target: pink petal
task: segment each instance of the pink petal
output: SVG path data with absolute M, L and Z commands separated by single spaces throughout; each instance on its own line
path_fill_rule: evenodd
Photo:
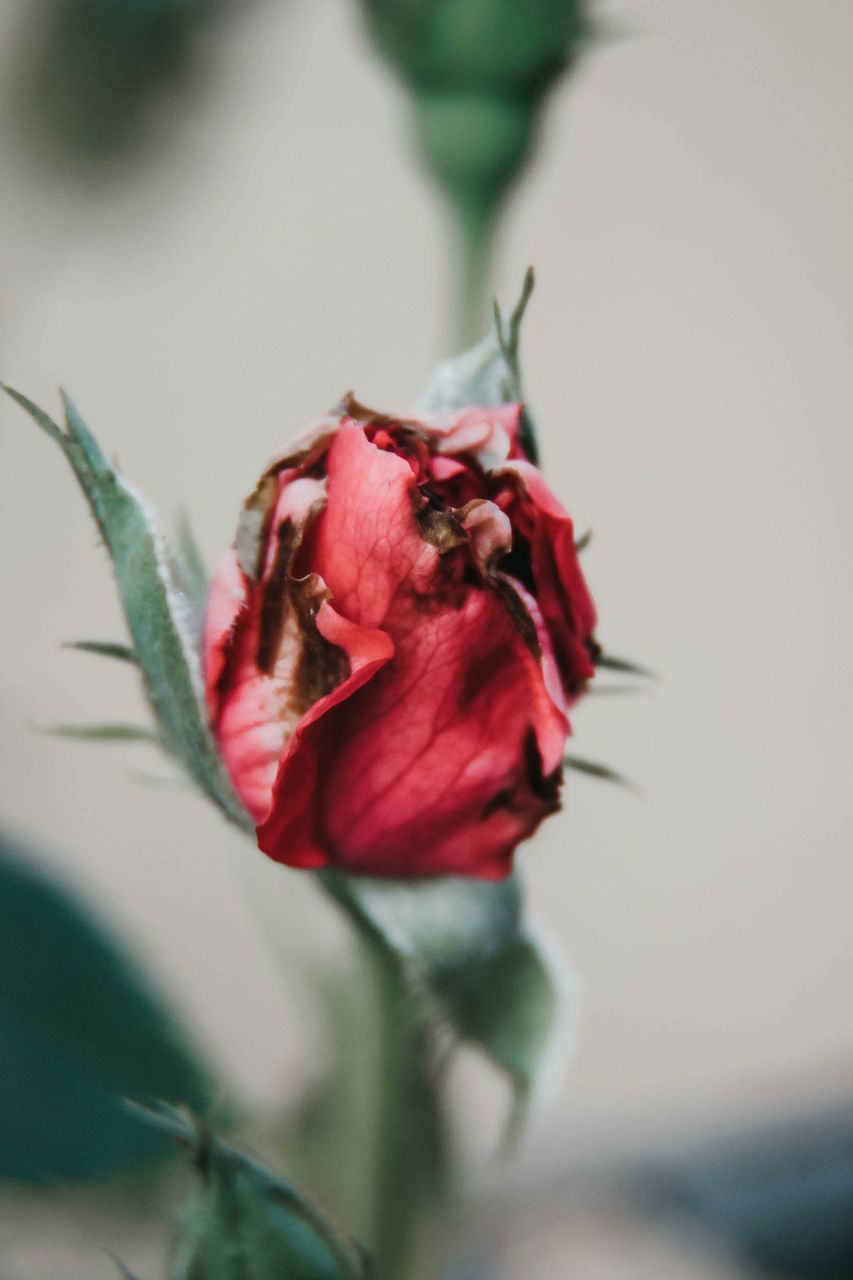
M 295 728 L 275 780 L 269 813 L 257 830 L 259 847 L 277 861 L 302 868 L 315 868 L 329 864 L 328 842 L 324 829 L 324 773 L 329 747 L 334 754 L 334 709 L 351 697 L 393 657 L 394 647 L 390 637 L 381 631 L 362 628 L 344 618 L 326 601 L 317 614 L 317 627 L 327 640 L 343 649 L 349 658 L 350 674 L 337 688 L 313 705 Z
M 216 717 L 219 704 L 218 686 L 226 664 L 227 654 L 237 620 L 247 603 L 246 583 L 234 550 L 229 548 L 220 558 L 213 572 L 205 617 L 203 642 L 205 691 L 211 719 Z
M 596 624 L 595 607 L 580 566 L 571 519 L 548 487 L 540 471 L 528 461 L 518 460 L 507 463 L 497 474 L 510 474 L 518 480 L 519 501 L 510 514 L 514 524 L 524 532 L 530 543 L 537 599 L 550 634 L 567 695 L 571 699 L 577 698 L 585 683 L 596 674 L 587 643 L 592 639 Z

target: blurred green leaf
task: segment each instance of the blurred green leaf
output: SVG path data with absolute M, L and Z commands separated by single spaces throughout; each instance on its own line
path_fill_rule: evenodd
M 24 48 L 19 73 L 21 108 L 29 128 L 50 144 L 54 155 L 59 148 L 71 158 L 100 162 L 124 156 L 151 131 L 154 123 L 169 117 L 151 110 L 157 98 L 169 92 L 172 113 L 177 103 L 174 90 L 189 86 L 196 63 L 194 38 L 211 16 L 228 6 L 223 0 L 36 0 L 39 13 L 28 48 Z
M 124 1111 L 120 1099 L 163 1097 L 204 1109 L 210 1090 L 208 1078 L 152 990 L 125 953 L 74 897 L 25 865 L 23 849 L 0 836 L 0 1177 L 35 1181 L 56 1176 L 97 1179 L 165 1153 L 165 1144 L 153 1133 L 140 1128 Z
M 490 248 L 498 213 L 507 193 L 533 151 L 540 112 L 548 90 L 571 63 L 590 35 L 586 0 L 361 0 L 370 32 L 380 51 L 412 94 L 414 138 L 417 150 L 429 173 L 450 197 L 463 254 L 460 264 L 460 333 L 467 341 L 482 323 Z
M 179 758 L 197 783 L 231 820 L 248 830 L 252 825 L 233 791 L 209 729 L 204 704 L 199 657 L 194 638 L 191 605 L 175 571 L 174 561 L 145 502 L 106 461 L 100 448 L 69 399 L 64 397 L 66 416 L 65 430 L 22 394 L 5 387 L 6 391 L 62 449 L 84 492 L 112 560 L 124 612 L 149 701 L 154 712 L 164 746 Z
M 799 1110 L 791 1105 L 771 1119 L 735 1128 L 697 1143 L 695 1134 L 688 1149 L 670 1152 L 629 1171 L 631 1188 L 642 1207 L 656 1216 L 664 1215 L 666 1229 L 692 1227 L 697 1241 L 718 1251 L 724 1259 L 742 1261 L 746 1274 L 797 1280 L 851 1280 L 853 1268 L 853 1102 L 849 1096 Z
M 152 1128 L 177 1140 L 189 1150 L 202 1185 L 185 1212 L 171 1280 L 365 1280 L 368 1273 L 364 1256 L 356 1246 L 342 1241 L 315 1207 L 292 1186 L 245 1155 L 220 1142 L 203 1129 L 195 1129 L 173 1113 L 162 1111 L 140 1115 Z

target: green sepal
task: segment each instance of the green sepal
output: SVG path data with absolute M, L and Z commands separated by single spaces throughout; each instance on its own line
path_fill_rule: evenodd
M 122 949 L 74 896 L 27 865 L 25 850 L 0 835 L 0 1177 L 28 1181 L 68 1178 L 99 1180 L 168 1153 L 168 1146 L 153 1133 L 144 1131 L 126 1115 L 121 1099 L 165 1097 L 204 1110 L 211 1092 L 210 1079 L 151 986 Z
M 562 997 L 553 967 L 540 945 L 527 933 L 519 932 L 493 954 L 479 958 L 454 974 L 447 986 L 446 995 L 455 1025 L 464 1030 L 465 1039 L 480 1048 L 507 1073 L 513 1087 L 515 1100 L 506 1135 L 509 1142 L 518 1135 L 546 1053 L 551 1044 L 559 1015 Z
M 252 1159 L 218 1140 L 207 1129 L 187 1124 L 180 1115 L 165 1107 L 149 1112 L 134 1108 L 138 1118 L 156 1131 L 172 1138 L 189 1151 L 201 1184 L 184 1214 L 170 1280 L 366 1280 L 368 1273 L 365 1256 L 357 1246 L 341 1240 L 322 1214 L 287 1182 Z
M 148 699 L 156 718 L 162 742 L 184 765 L 196 782 L 232 821 L 247 829 L 252 826 L 230 783 L 209 730 L 203 696 L 200 662 L 194 634 L 196 625 L 189 597 L 149 507 L 106 460 L 99 446 L 68 397 L 63 395 L 66 417 L 64 430 L 25 396 L 7 387 L 3 388 L 61 448 L 85 494 L 113 564 L 122 605 Z
M 519 354 L 521 325 L 535 285 L 534 270 L 529 267 L 525 275 L 519 300 L 506 321 L 496 303 L 489 334 L 476 345 L 459 356 L 448 359 L 439 364 L 431 380 L 414 406 L 416 412 L 428 414 L 462 409 L 471 405 L 490 406 L 524 401 Z M 525 406 L 522 413 L 521 442 L 530 461 L 538 462 L 538 450 L 533 423 Z
M 526 1098 L 531 1092 L 558 1013 L 557 987 L 549 964 L 523 922 L 523 894 L 517 874 L 497 883 L 451 877 L 425 881 L 383 881 L 326 871 L 319 874 L 329 892 L 346 909 L 366 937 L 395 961 L 407 981 L 411 999 L 420 1003 L 423 1014 L 449 1026 L 458 1041 L 478 1047 L 509 1076 L 518 1097 Z

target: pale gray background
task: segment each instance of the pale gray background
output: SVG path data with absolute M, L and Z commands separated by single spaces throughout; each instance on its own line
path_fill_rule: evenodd
M 524 363 L 551 483 L 595 541 L 585 557 L 606 645 L 659 669 L 664 679 L 644 697 L 592 700 L 576 715 L 577 752 L 610 762 L 640 783 L 642 798 L 570 777 L 565 808 L 521 854 L 538 920 L 569 952 L 584 985 L 579 1051 L 528 1159 L 554 1162 L 579 1145 L 633 1144 L 732 1112 L 745 1116 L 848 1088 L 851 1075 L 851 650 L 850 535 L 853 158 L 853 5 L 836 0 L 643 0 L 598 8 L 608 33 L 551 101 L 538 160 L 514 203 L 501 248 L 500 293 L 510 302 L 530 261 L 539 281 L 524 333 Z M 63 382 L 105 445 L 167 518 L 185 503 L 210 558 L 231 538 L 237 505 L 269 453 L 349 387 L 370 404 L 399 406 L 416 394 L 443 345 L 449 281 L 440 205 L 406 148 L 399 89 L 362 41 L 353 4 L 340 0 L 267 1 L 216 33 L 206 94 L 166 147 L 121 184 L 74 192 L 27 165 L 0 131 L 2 248 L 0 376 L 52 409 Z M 109 572 L 80 497 L 55 449 L 10 405 L 2 405 L 2 819 L 30 836 L 135 942 L 229 1079 L 263 1108 L 299 1086 L 312 1063 L 303 998 L 278 968 L 256 914 L 279 919 L 286 950 L 333 945 L 335 928 L 303 876 L 273 868 L 190 793 L 140 786 L 132 771 L 163 771 L 145 748 L 84 748 L 32 732 L 40 722 L 137 718 L 141 706 L 130 672 L 60 649 L 66 639 L 124 635 Z M 589 1249 L 554 1264 L 553 1275 L 618 1278 L 619 1233 L 590 1230 Z M 666 1275 L 667 1253 L 628 1247 L 623 1272 L 635 1280 Z M 7 70 L 27 8 L 5 0 L 0 38 Z M 16 1280 L 47 1268 L 30 1238 L 7 1263 Z

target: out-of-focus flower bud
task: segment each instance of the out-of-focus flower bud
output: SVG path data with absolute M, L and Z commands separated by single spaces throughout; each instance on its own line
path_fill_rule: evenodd
M 461 254 L 458 272 L 460 296 L 457 314 L 458 333 L 463 343 L 474 338 L 483 324 L 491 240 L 502 200 L 532 151 L 540 111 L 546 92 L 574 57 L 588 33 L 585 0 L 362 0 L 371 32 L 379 49 L 405 82 L 413 97 L 415 142 L 427 168 L 449 197 L 456 221 Z

